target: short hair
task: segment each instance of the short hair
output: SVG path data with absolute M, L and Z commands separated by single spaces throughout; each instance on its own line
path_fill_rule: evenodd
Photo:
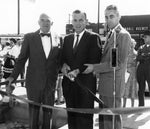
M 150 36 L 150 30 L 145 30 L 147 31 L 144 31 L 143 35 L 147 35 Z
M 10 38 L 10 42 L 11 40 L 15 45 L 17 41 L 13 38 Z
M 105 11 L 109 10 L 107 11 L 112 10 L 116 11 L 116 14 L 117 12 L 119 16 L 119 14 L 118 7 L 115 5 L 110 5 L 106 7 Z
M 41 19 L 41 18 L 45 17 L 49 19 L 51 23 L 52 22 L 53 22 L 50 16 L 49 15 L 45 13 L 41 13 L 39 17 L 39 22 Z
M 85 17 L 86 20 L 87 17 L 86 13 L 81 11 L 82 10 L 76 10 L 72 12 L 74 13 L 72 14 L 78 14 L 83 13 Z

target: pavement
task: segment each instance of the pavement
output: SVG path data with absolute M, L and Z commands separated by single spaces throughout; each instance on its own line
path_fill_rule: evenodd
M 142 113 L 136 113 L 127 115 L 123 115 L 122 117 L 123 123 L 123 129 L 149 129 L 150 127 L 150 113 L 148 112 L 144 112 Z M 25 96 L 26 92 L 25 88 L 21 87 L 19 87 L 15 89 L 14 94 L 20 96 Z M 95 116 L 94 114 L 94 126 L 93 124 L 94 129 L 99 129 L 98 117 L 97 113 Z M 145 107 L 150 107 L 150 97 L 146 97 L 145 100 Z M 6 127 L 6 123 L 2 123 L 4 124 L 0 124 L 0 129 L 9 129 Z M 67 129 L 69 125 L 65 124 L 63 126 L 58 129 Z M 129 99 L 127 99 L 127 107 L 130 107 L 131 103 Z M 135 107 L 138 107 L 138 101 L 139 100 L 135 99 Z M 59 105 L 59 107 L 65 107 L 65 104 L 61 104 L 63 105 Z M 98 106 L 96 102 L 95 105 L 96 108 Z M 8 128 L 11 129 L 16 129 L 14 128 Z M 22 129 L 24 128 L 19 128 Z M 7 124 L 8 126 L 8 123 Z
M 123 129 L 150 129 L 150 112 L 145 112 L 143 113 L 137 113 L 126 115 L 122 115 Z M 93 129 L 99 129 L 98 116 L 99 115 L 94 115 L 94 119 L 93 117 L 94 122 Z M 145 100 L 145 107 L 148 106 L 146 107 L 150 107 L 150 97 L 146 97 Z M 130 105 L 130 101 L 131 100 L 127 99 L 127 107 L 130 107 L 131 103 Z M 59 128 L 60 129 L 68 129 L 68 125 L 64 125 L 63 127 Z M 135 103 L 135 107 L 138 107 L 138 101 L 136 98 Z
M 150 112 L 144 112 L 142 113 L 135 113 L 126 115 L 122 115 L 123 129 L 150 129 Z M 93 129 L 99 129 L 98 115 L 96 114 L 93 119 L 94 121 Z M 145 97 L 145 107 L 150 107 L 150 97 Z M 130 99 L 127 99 L 126 107 L 129 108 L 130 108 L 131 104 L 131 103 Z M 134 107 L 138 107 L 138 99 L 135 99 L 135 103 Z M 67 124 L 62 127 L 58 129 L 68 129 L 68 125 Z M 96 102 L 95 105 L 96 108 L 98 106 Z

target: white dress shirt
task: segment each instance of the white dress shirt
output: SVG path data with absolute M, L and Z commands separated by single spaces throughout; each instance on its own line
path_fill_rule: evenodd
M 75 31 L 74 38 L 73 49 L 74 47 L 77 39 L 77 35 L 78 35 L 79 35 L 78 40 L 78 45 L 80 41 L 80 40 L 82 37 L 85 31 L 86 30 L 83 31 L 79 34 L 78 34 L 76 33 Z
M 42 37 L 41 35 L 41 38 L 43 47 L 45 54 L 46 58 L 48 58 L 51 48 L 51 37 L 45 36 Z M 41 33 L 41 32 L 40 31 L 40 33 Z

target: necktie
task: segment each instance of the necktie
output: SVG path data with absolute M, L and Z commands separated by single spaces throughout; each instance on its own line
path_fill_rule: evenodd
M 74 54 L 76 52 L 79 40 L 79 35 L 76 35 L 77 39 L 76 37 L 76 41 L 73 49 Z
M 50 37 L 50 33 L 40 33 L 40 34 L 42 37 L 46 36 Z
M 106 45 L 107 45 L 108 41 L 112 34 L 112 31 L 109 31 L 106 37 L 106 38 L 105 42 L 103 46 L 103 51 Z
M 112 31 L 110 31 L 108 35 L 108 36 L 107 40 L 108 39 L 111 37 Z

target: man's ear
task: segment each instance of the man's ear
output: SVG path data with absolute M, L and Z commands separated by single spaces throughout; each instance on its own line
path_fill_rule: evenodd
M 40 25 L 40 20 L 38 20 L 38 25 Z
M 86 19 L 86 25 L 89 25 L 88 19 Z
M 53 23 L 52 21 L 50 25 L 51 25 L 52 27 Z

